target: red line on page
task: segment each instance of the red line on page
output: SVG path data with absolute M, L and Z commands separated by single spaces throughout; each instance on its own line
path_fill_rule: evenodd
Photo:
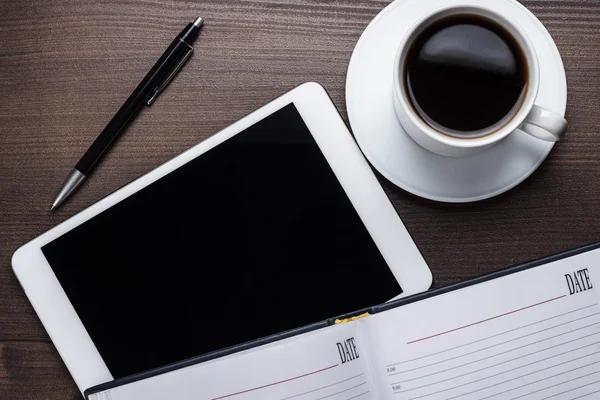
M 234 393 L 219 397 L 211 399 L 212 400 L 217 400 L 227 398 L 246 393 L 254 391 L 268 387 L 273 386 L 302 378 L 308 376 L 312 375 L 331 369 L 338 366 L 340 364 L 336 364 L 331 366 L 318 370 L 298 376 L 290 378 L 280 381 L 261 386 Z
M 483 320 L 466 325 L 433 335 L 415 340 L 406 343 L 410 344 L 425 340 L 439 336 L 459 330 L 479 324 L 495 319 L 511 314 L 527 309 L 547 303 L 552 301 L 566 297 L 566 295 L 563 295 L 547 300 L 525 307 L 508 312 Z

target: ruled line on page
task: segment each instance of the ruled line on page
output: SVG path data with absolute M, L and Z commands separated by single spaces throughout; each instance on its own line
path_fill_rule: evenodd
M 502 342 L 490 346 L 465 353 L 433 363 L 418 367 L 406 370 L 390 373 L 387 376 L 393 376 L 426 368 L 446 362 L 451 361 L 486 350 L 512 342 L 544 332 L 581 320 L 582 318 L 571 321 L 525 335 Z M 520 349 L 531 345 L 549 340 L 596 325 L 600 324 L 600 322 L 596 322 L 591 324 L 568 331 L 546 338 L 511 349 L 485 358 L 488 359 L 497 355 L 501 355 L 511 351 Z M 600 314 L 600 313 L 589 315 L 594 316 Z M 468 363 L 462 365 L 468 365 Z
M 320 387 L 319 388 L 308 391 L 291 396 L 280 399 L 281 400 L 287 400 L 291 399 L 308 394 L 316 392 L 320 390 L 335 386 L 340 384 L 357 378 L 364 375 L 364 373 L 362 373 L 352 377 L 342 380 L 332 384 Z
M 578 367 L 553 375 L 534 381 L 528 383 L 520 386 L 517 386 L 505 391 L 496 393 L 486 397 L 482 398 L 478 400 L 483 400 L 503 394 L 537 383 L 563 375 L 600 363 L 600 360 L 595 362 Z M 528 396 L 528 395 L 542 391 L 560 385 L 559 384 L 555 385 L 549 386 L 536 391 L 512 398 L 511 400 L 514 400 Z M 579 379 L 595 374 L 600 373 L 600 371 L 595 371 L 589 374 L 583 375 L 574 380 Z M 573 379 L 562 382 L 561 384 L 570 383 Z M 394 394 L 403 393 L 401 392 L 394 392 Z M 462 394 L 458 397 L 465 395 L 466 394 Z M 532 374 L 537 373 L 533 372 Z
M 564 362 L 525 374 L 515 378 L 513 378 L 484 387 L 481 387 L 475 390 L 458 394 L 458 395 L 451 397 L 446 397 L 445 400 L 452 400 L 488 389 L 532 375 L 559 366 L 588 357 L 598 353 L 593 353 L 588 355 Z M 461 387 L 474 383 L 479 381 L 473 381 L 466 384 L 460 385 L 445 389 L 434 392 L 432 392 L 415 397 L 410 398 L 409 400 L 415 400 L 428 397 Z M 561 374 L 564 374 L 582 369 L 592 365 L 600 364 L 600 360 L 595 362 L 578 367 Z M 400 392 L 395 392 L 394 394 L 402 393 Z
M 339 366 L 339 364 L 335 364 L 328 367 L 324 368 L 294 377 L 279 381 L 257 387 L 226 395 L 217 397 L 210 400 L 218 400 L 231 397 L 242 394 L 258 390 L 277 385 L 281 384 L 295 380 L 305 377 L 323 372 Z
M 544 400 L 548 399 L 561 395 L 580 389 L 580 388 L 590 386 L 595 384 L 600 383 L 600 379 L 596 381 L 592 382 L 575 388 L 565 391 L 546 397 L 545 397 L 540 400 Z M 597 392 L 588 393 L 582 396 L 579 396 L 579 398 L 584 396 L 588 396 L 589 395 L 598 392 L 596 391 Z
M 515 328 L 508 330 L 489 336 L 466 343 L 446 349 L 436 352 L 414 358 L 391 364 L 385 365 L 386 368 L 403 364 L 423 359 L 429 357 L 441 354 L 446 352 L 464 347 L 509 333 L 522 329 L 557 318 L 593 307 L 598 305 L 598 303 L 594 303 L 587 306 L 582 307 L 560 314 L 547 318 L 531 323 Z
M 580 376 L 579 377 L 565 381 L 552 385 L 530 392 L 524 394 L 516 397 L 511 398 L 511 400 L 515 400 L 555 387 L 581 379 L 596 374 L 600 374 L 600 370 Z M 515 387 L 505 391 L 496 393 L 486 397 L 480 399 L 478 400 L 483 400 L 487 399 L 507 393 L 511 391 L 535 384 L 541 382 L 545 380 L 551 379 L 556 377 L 574 371 L 570 370 L 564 372 L 547 377 L 534 381 L 528 383 L 520 386 Z
M 369 393 L 369 391 L 366 391 L 358 395 L 351 397 L 345 400 L 351 400 L 356 399 L 365 395 Z
M 481 387 L 475 390 L 468 392 L 462 393 L 458 395 L 451 397 L 446 398 L 446 400 L 451 400 L 475 393 L 510 382 L 544 371 L 575 361 L 583 359 L 599 353 L 600 351 L 593 353 L 557 364 L 547 367 L 513 378 L 490 385 L 485 387 Z M 441 390 L 434 392 L 429 393 L 419 396 L 408 399 L 410 400 L 415 400 L 431 396 L 437 394 L 441 393 L 471 384 L 476 383 L 484 379 L 474 381 Z M 600 363 L 600 361 L 598 361 L 579 367 L 575 368 L 571 371 L 579 370 L 588 366 L 594 365 Z
M 583 398 L 588 396 L 594 394 L 600 393 L 600 390 L 599 390 L 592 392 L 582 395 L 579 396 L 571 399 L 571 400 L 575 400 Z
M 524 307 L 501 314 L 482 320 L 462 326 L 446 331 L 407 342 L 407 344 L 411 344 L 419 342 L 450 333 L 453 332 L 470 327 L 496 319 L 512 314 L 528 309 L 566 297 L 566 295 L 562 295 L 541 302 Z
M 433 352 L 391 365 L 401 365 L 406 369 L 387 373 L 390 380 L 393 395 L 411 400 L 456 399 L 466 399 L 475 396 L 480 399 L 513 398 L 520 400 L 532 395 L 541 397 L 553 395 L 557 391 L 566 393 L 562 396 L 572 397 L 582 395 L 585 391 L 596 393 L 600 386 L 600 311 L 596 308 L 598 303 L 563 308 L 559 314 L 540 315 L 538 320 L 533 319 L 539 312 L 533 311 L 517 315 L 521 325 L 515 327 L 498 332 L 484 325 L 479 330 L 489 335 L 485 337 L 471 337 L 469 343 L 448 343 L 453 347 L 437 349 Z M 531 306 L 517 309 L 521 311 L 541 304 L 537 303 Z M 558 297 L 546 301 L 542 304 L 562 298 Z M 503 322 L 493 325 L 503 327 Z M 544 308 L 542 313 L 552 312 Z M 569 304 L 561 302 L 561 307 Z
M 366 384 L 367 383 L 366 381 L 359 384 L 349 388 L 321 397 L 320 397 L 314 400 L 321 400 L 332 397 L 333 396 L 349 391 Z
M 596 332 L 596 333 L 579 338 L 572 341 L 565 342 L 558 345 L 553 346 L 521 356 L 482 368 L 463 374 L 454 376 L 450 378 L 445 379 L 424 385 L 405 390 L 404 392 L 415 390 L 441 383 L 449 381 L 493 368 L 525 357 L 545 351 L 586 338 L 593 335 L 600 334 L 600 332 Z M 562 353 L 552 355 L 552 356 L 526 364 L 521 365 L 515 368 L 484 378 L 486 379 L 500 375 L 506 372 L 508 372 L 554 358 L 570 353 L 570 352 L 579 350 L 600 344 L 600 342 L 595 342 L 575 349 L 571 349 Z M 462 365 L 446 370 L 437 372 L 437 373 L 426 375 L 396 383 L 396 384 L 403 383 L 420 379 L 444 372 L 462 367 Z

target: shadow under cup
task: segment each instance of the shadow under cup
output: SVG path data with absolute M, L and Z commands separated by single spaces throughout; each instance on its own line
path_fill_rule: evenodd
M 530 75 L 528 58 L 519 40 L 497 20 L 478 13 L 457 10 L 453 12 L 440 13 L 421 23 L 405 46 L 406 50 L 399 72 L 405 96 L 415 115 L 436 132 L 458 139 L 474 139 L 493 134 L 507 125 L 518 113 L 528 93 Z

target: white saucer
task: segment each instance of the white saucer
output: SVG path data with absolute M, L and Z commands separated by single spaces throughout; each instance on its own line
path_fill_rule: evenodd
M 526 179 L 544 161 L 554 144 L 536 139 L 520 131 L 514 132 L 497 145 L 481 153 L 462 158 L 448 158 L 434 154 L 417 145 L 405 132 L 395 116 L 392 100 L 393 63 L 397 48 L 407 30 L 420 18 L 438 8 L 454 3 L 466 4 L 464 0 L 396 0 L 384 9 L 368 26 L 357 43 L 349 65 L 346 84 L 346 101 L 349 120 L 356 139 L 366 157 L 377 170 L 390 181 L 405 190 L 421 197 L 444 202 L 471 202 L 493 197 L 510 189 Z M 478 0 L 473 3 L 497 10 L 507 16 L 510 20 L 524 28 L 533 43 L 538 56 L 540 69 L 540 88 L 536 103 L 564 116 L 567 97 L 566 77 L 561 57 L 552 38 L 540 21 L 522 5 L 513 0 Z

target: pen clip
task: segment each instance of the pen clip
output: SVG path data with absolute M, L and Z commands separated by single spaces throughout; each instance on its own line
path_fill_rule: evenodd
M 164 90 L 190 57 L 194 49 L 190 47 L 187 52 L 179 62 L 171 71 L 161 84 L 157 87 L 151 97 L 147 101 L 147 105 L 150 106 L 152 105 L 160 93 Z

